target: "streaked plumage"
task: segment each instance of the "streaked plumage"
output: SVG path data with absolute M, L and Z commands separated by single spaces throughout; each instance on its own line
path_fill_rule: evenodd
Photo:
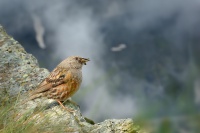
M 58 101 L 60 104 L 60 101 L 64 101 L 73 95 L 79 88 L 81 84 L 82 80 L 82 66 L 87 64 L 85 63 L 90 60 L 88 59 L 77 56 L 71 56 L 61 62 L 50 74 L 50 75 L 43 80 L 36 89 L 31 92 L 30 91 L 30 96 L 29 100 L 32 100 L 39 97 L 46 97 L 50 99 L 54 99 Z

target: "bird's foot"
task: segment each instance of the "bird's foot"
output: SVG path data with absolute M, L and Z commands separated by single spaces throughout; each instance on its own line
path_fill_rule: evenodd
M 61 107 L 69 112 L 74 114 L 76 111 L 77 110 L 71 109 L 65 106 L 58 100 L 57 101 L 61 106 Z
M 80 110 L 80 106 L 75 102 L 69 99 L 67 101 L 71 103 L 75 106 L 77 106 Z

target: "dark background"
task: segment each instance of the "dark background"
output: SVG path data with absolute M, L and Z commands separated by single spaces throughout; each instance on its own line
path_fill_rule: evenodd
M 71 55 L 78 55 L 92 59 L 83 69 L 83 83 L 80 90 L 73 98 L 80 106 L 84 115 L 98 122 L 110 118 L 123 118 L 130 117 L 134 119 L 139 116 L 149 120 L 156 119 L 169 118 L 167 119 L 198 115 L 199 111 L 200 95 L 200 79 L 199 75 L 200 61 L 200 38 L 200 2 L 197 0 L 170 0 L 166 1 L 158 0 L 125 0 L 121 1 L 117 0 L 104 1 L 96 0 L 78 0 L 33 0 L 0 0 L 0 24 L 3 25 L 7 32 L 22 44 L 28 53 L 32 53 L 38 60 L 41 67 L 45 67 L 51 71 L 60 61 Z M 39 21 L 40 26 L 45 30 L 43 38 L 46 48 L 41 48 L 36 39 L 36 31 L 34 25 Z

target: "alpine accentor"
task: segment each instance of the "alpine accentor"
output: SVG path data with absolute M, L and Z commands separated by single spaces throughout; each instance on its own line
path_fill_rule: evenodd
M 85 63 L 89 61 L 89 59 L 80 57 L 78 56 L 70 56 L 61 62 L 49 75 L 49 76 L 44 79 L 39 85 L 36 89 L 31 92 L 30 91 L 30 96 L 29 100 L 32 100 L 39 97 L 46 97 L 50 99 L 54 99 L 57 100 L 60 105 L 65 108 L 61 102 L 65 101 L 66 100 L 74 94 L 79 88 L 81 84 L 82 80 L 82 66 L 87 64 Z

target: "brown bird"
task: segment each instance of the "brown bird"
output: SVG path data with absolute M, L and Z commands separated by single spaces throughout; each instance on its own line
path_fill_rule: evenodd
M 78 56 L 70 56 L 61 62 L 49 75 L 49 76 L 44 79 L 39 85 L 36 89 L 31 92 L 30 91 L 30 96 L 29 100 L 32 100 L 41 97 L 46 97 L 49 99 L 55 99 L 61 106 L 65 108 L 61 102 L 65 101 L 66 100 L 72 96 L 79 88 L 81 84 L 82 80 L 82 66 L 87 64 L 85 63 L 89 61 L 89 59 L 80 57 Z M 66 110 L 70 111 L 69 109 Z

